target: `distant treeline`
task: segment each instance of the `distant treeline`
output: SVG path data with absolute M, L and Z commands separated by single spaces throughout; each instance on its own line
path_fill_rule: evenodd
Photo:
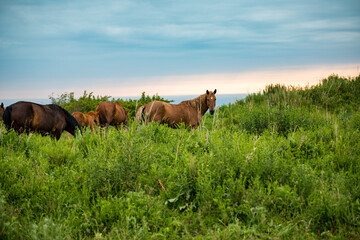
M 81 112 L 86 113 L 90 111 L 95 111 L 96 107 L 102 102 L 107 101 L 115 102 L 116 101 L 120 102 L 123 107 L 127 110 L 129 110 L 128 114 L 129 118 L 134 117 L 136 112 L 137 108 L 150 102 L 155 100 L 159 101 L 172 102 L 169 100 L 167 100 L 157 95 L 154 95 L 151 97 L 143 92 L 140 98 L 136 100 L 137 99 L 129 99 L 125 100 L 120 98 L 116 99 L 110 96 L 94 96 L 92 92 L 88 93 L 85 90 L 82 96 L 76 99 L 73 92 L 68 93 L 64 93 L 57 97 L 49 96 L 53 104 L 57 104 L 70 112 L 70 113 L 75 112 Z
M 342 110 L 359 110 L 360 104 L 360 75 L 353 78 L 340 77 L 337 75 L 332 75 L 327 78 L 322 80 L 319 84 L 303 88 L 278 84 L 266 86 L 265 90 L 261 93 L 250 95 L 243 102 L 257 102 L 266 101 L 271 105 L 277 105 L 279 104 L 297 106 L 316 106 L 332 112 L 339 112 Z

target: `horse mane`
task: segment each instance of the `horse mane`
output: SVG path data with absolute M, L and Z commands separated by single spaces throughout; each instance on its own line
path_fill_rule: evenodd
M 186 100 L 179 103 L 180 104 L 187 105 L 196 109 L 196 110 L 201 112 L 201 115 L 204 115 L 208 108 L 206 104 L 206 95 L 208 94 L 203 94 L 195 98 L 190 100 Z
M 74 130 L 77 126 L 82 134 L 82 130 L 81 126 L 75 118 L 75 117 L 72 116 L 68 111 L 61 107 L 55 104 L 49 104 L 48 106 L 53 108 L 57 108 L 64 112 L 65 116 L 66 122 L 69 126 L 74 128 Z

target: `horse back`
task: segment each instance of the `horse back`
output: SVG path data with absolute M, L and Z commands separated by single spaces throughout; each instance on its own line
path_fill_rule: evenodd
M 7 107 L 4 112 L 3 116 L 4 118 L 4 123 L 9 130 L 12 126 L 15 130 L 19 130 L 27 127 L 31 127 L 32 120 L 34 115 L 32 107 L 32 104 L 29 102 L 25 102 L 21 101 L 13 104 Z
M 68 111 L 57 105 L 53 104 L 45 105 L 33 104 L 34 118 L 33 123 L 33 127 L 42 130 L 49 132 L 53 132 L 56 138 L 59 139 L 63 130 L 67 131 L 73 135 L 75 135 L 75 131 L 77 127 L 82 133 L 81 126 L 75 118 Z
M 183 123 L 187 126 L 196 127 L 199 125 L 198 111 L 194 108 L 188 105 L 184 104 L 168 104 L 170 105 L 166 108 L 168 109 L 166 112 L 166 117 L 169 123 L 167 123 L 175 128 L 178 124 Z
M 161 123 L 165 123 L 172 127 L 177 127 L 178 124 L 183 123 L 187 126 L 197 127 L 199 124 L 198 115 L 197 110 L 192 107 L 185 104 L 170 104 L 165 102 L 157 101 L 152 102 L 145 105 L 145 116 L 148 121 L 155 121 Z
M 65 110 L 58 106 L 53 104 L 46 105 L 42 105 L 33 103 L 31 106 L 32 107 L 33 117 L 31 124 L 31 126 L 33 130 L 42 132 L 43 131 L 48 132 L 61 131 L 61 132 L 66 128 L 67 128 L 68 123 L 66 114 Z M 73 117 L 70 115 L 69 113 L 70 117 Z

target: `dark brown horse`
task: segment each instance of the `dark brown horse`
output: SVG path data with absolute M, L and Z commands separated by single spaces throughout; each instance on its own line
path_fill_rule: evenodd
M 1 103 L 0 108 L 0 120 L 2 120 L 4 111 L 5 109 L 3 103 Z
M 91 130 L 94 130 L 94 126 L 95 124 L 99 125 L 99 115 L 97 112 L 91 111 L 85 114 L 81 112 L 76 112 L 72 113 L 72 115 L 78 122 L 82 127 L 90 127 Z
M 136 119 L 141 121 L 142 118 L 146 122 L 155 121 L 163 124 L 167 124 L 171 127 L 176 128 L 180 123 L 184 123 L 186 127 L 187 126 L 191 126 L 193 128 L 199 127 L 202 117 L 209 108 L 210 114 L 214 113 L 216 102 L 216 88 L 213 92 L 207 90 L 205 94 L 203 94 L 198 97 L 191 100 L 183 101 L 178 104 L 171 104 L 164 102 L 158 101 L 154 101 L 147 104 L 139 108 Z
M 3 115 L 3 119 L 6 127 L 9 131 L 12 127 L 19 133 L 25 132 L 26 133 L 33 132 L 37 132 L 43 135 L 49 134 L 57 139 L 59 139 L 63 130 L 67 131 L 73 135 L 75 135 L 76 128 L 79 128 L 81 132 L 81 127 L 74 117 L 68 112 L 64 109 L 57 105 L 53 104 L 46 105 L 42 105 L 30 102 L 21 101 L 8 106 L 5 110 Z
M 120 103 L 118 102 L 110 102 L 106 101 L 101 103 L 97 106 L 96 111 L 98 113 L 99 117 L 100 126 L 102 127 L 106 127 L 106 128 L 110 125 L 117 127 L 122 124 L 126 126 L 128 119 L 128 111 L 124 109 Z

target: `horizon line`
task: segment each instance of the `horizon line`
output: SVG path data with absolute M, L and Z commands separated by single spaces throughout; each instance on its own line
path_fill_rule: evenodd
M 156 95 L 160 96 L 171 96 L 200 95 L 207 90 L 213 91 L 214 89 L 218 89 L 218 94 L 249 94 L 262 92 L 268 85 L 275 84 L 284 85 L 290 87 L 300 87 L 313 86 L 319 84 L 322 80 L 334 75 L 346 78 L 355 78 L 360 75 L 359 69 L 360 63 L 352 63 L 348 64 L 338 64 L 298 66 L 288 66 L 275 68 L 244 72 L 235 72 L 187 75 L 178 75 L 142 78 L 131 78 L 127 80 L 133 84 L 126 83 L 126 87 L 119 79 L 98 79 L 102 84 L 96 83 L 88 86 L 88 89 L 84 90 L 79 87 L 71 87 L 51 89 L 25 89 L 7 90 L 3 88 L 0 91 L 1 99 L 42 99 L 59 96 L 64 93 L 73 93 L 78 96 L 82 96 L 84 92 L 93 93 L 94 96 L 104 96 L 128 98 L 141 96 L 144 91 L 146 95 L 152 96 Z M 103 87 L 104 83 L 113 86 L 111 87 Z

